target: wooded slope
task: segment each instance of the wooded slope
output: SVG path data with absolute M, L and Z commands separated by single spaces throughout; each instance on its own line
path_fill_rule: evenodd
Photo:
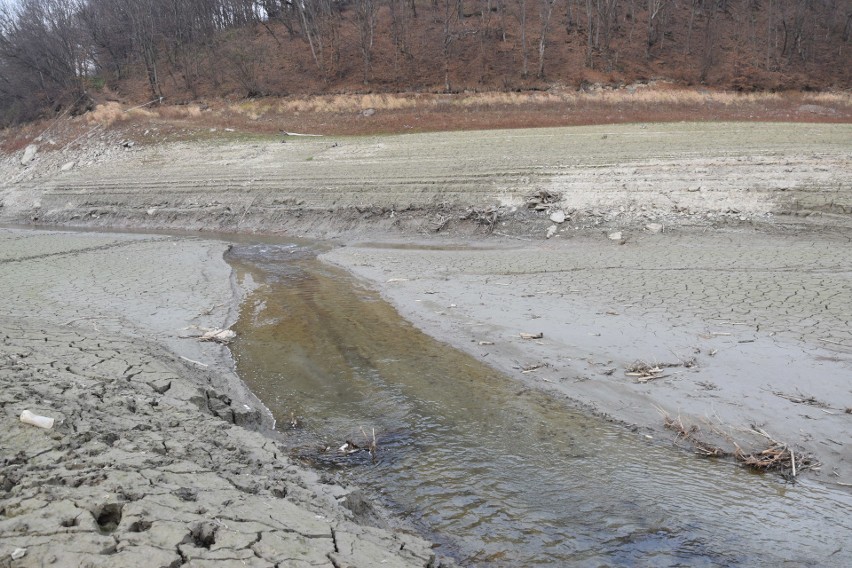
M 23 0 L 7 5 L 0 16 L 0 123 L 9 124 L 68 109 L 81 111 L 103 92 L 140 102 L 163 97 L 173 102 L 209 97 L 393 91 L 527 90 L 562 86 L 583 87 L 593 83 L 618 84 L 657 79 L 738 90 L 761 90 L 849 88 L 852 83 L 852 0 L 300 0 Z

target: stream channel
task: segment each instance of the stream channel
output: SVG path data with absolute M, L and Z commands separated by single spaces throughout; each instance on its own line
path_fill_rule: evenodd
M 702 459 L 583 412 L 506 377 L 414 328 L 364 283 L 316 258 L 321 249 L 309 243 L 235 244 L 227 258 L 239 278 L 255 286 L 243 304 L 232 349 L 240 376 L 269 408 L 295 451 L 308 456 L 335 481 L 357 484 L 402 519 L 438 544 L 436 553 L 468 566 L 689 566 L 844 565 L 843 550 L 852 531 L 852 496 L 804 479 L 792 485 L 775 476 L 751 474 L 729 462 Z M 347 440 L 363 445 L 375 430 L 378 448 L 375 461 L 365 451 L 345 456 L 337 449 Z

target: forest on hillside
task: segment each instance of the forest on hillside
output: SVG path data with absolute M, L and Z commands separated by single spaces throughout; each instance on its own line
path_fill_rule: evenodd
M 209 97 L 250 97 L 298 94 L 413 91 L 442 92 L 546 89 L 555 86 L 580 88 L 597 83 L 615 85 L 657 79 L 736 90 L 847 89 L 852 85 L 852 0 L 5 0 L 0 9 L 0 125 L 8 125 L 59 112 L 81 113 L 101 97 L 117 97 L 134 103 L 160 99 L 179 102 Z

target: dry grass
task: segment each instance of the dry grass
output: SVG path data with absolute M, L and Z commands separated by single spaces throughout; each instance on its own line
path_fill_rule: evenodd
M 852 92 L 801 93 L 739 93 L 682 88 L 663 82 L 636 84 L 616 89 L 595 85 L 583 91 L 564 86 L 542 91 L 511 92 L 417 93 L 344 94 L 253 99 L 236 101 L 212 99 L 207 104 L 157 105 L 150 102 L 135 106 L 112 101 L 103 103 L 82 117 L 66 117 L 70 127 L 66 137 L 52 129 L 50 135 L 54 140 L 75 139 L 80 133 L 71 132 L 85 125 L 121 130 L 130 135 L 136 130 L 146 130 L 156 123 L 158 135 L 182 139 L 208 135 L 223 129 L 266 135 L 287 131 L 344 135 L 530 127 L 564 126 L 629 122 L 653 122 L 717 120 L 844 122 L 852 121 Z M 37 134 L 34 129 L 22 126 L 0 135 L 0 147 L 7 151 L 16 151 L 30 143 Z M 55 122 L 52 118 L 41 129 Z M 375 113 L 363 113 L 373 108 Z
M 277 112 L 284 113 L 304 112 L 327 113 L 349 113 L 372 109 L 385 111 L 390 110 L 398 110 L 416 108 L 419 103 L 419 97 L 403 94 L 367 94 L 363 95 L 332 95 L 290 98 L 281 101 L 273 107 Z
M 140 111 L 151 112 L 163 119 L 170 120 L 196 119 L 202 116 L 202 109 L 197 105 L 171 105 L 156 107 L 151 111 L 142 108 L 136 109 L 132 112 Z
M 97 106 L 93 111 L 85 115 L 85 120 L 91 124 L 98 124 L 104 127 L 112 126 L 114 123 L 126 120 L 128 116 L 121 104 L 117 102 L 108 102 Z
M 366 110 L 412 112 L 467 112 L 471 110 L 496 110 L 534 112 L 538 109 L 557 109 L 577 107 L 607 109 L 627 109 L 657 111 L 661 109 L 695 109 L 711 107 L 735 110 L 761 106 L 776 107 L 785 103 L 794 104 L 810 103 L 852 109 L 852 93 L 741 93 L 678 88 L 662 83 L 657 85 L 639 84 L 617 89 L 595 87 L 584 92 L 568 88 L 557 88 L 546 91 L 462 93 L 457 94 L 420 93 L 343 94 L 245 100 L 226 104 L 220 107 L 222 113 L 255 122 L 262 118 L 286 117 L 296 115 L 329 115 L 344 114 L 355 115 Z M 197 105 L 161 106 L 152 110 L 139 109 L 133 112 L 155 112 L 163 119 L 199 119 L 203 112 Z M 96 112 L 112 117 L 116 112 L 114 106 Z
M 838 92 L 805 93 L 802 98 L 803 102 L 807 102 L 816 104 L 840 106 L 852 108 L 852 92 L 842 91 Z

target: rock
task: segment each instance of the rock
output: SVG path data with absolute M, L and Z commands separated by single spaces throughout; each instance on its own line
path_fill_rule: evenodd
M 657 234 L 663 231 L 663 225 L 658 223 L 650 223 L 645 226 L 646 230 L 653 234 Z
M 549 239 L 553 237 L 557 232 L 558 229 L 556 224 L 549 226 L 546 233 L 546 238 Z
M 38 150 L 38 145 L 32 144 L 27 146 L 21 159 L 21 165 L 28 165 L 34 159 L 36 155 Z
M 11 554 L 11 559 L 13 560 L 17 560 L 23 558 L 26 554 L 28 549 L 24 548 L 15 548 Z
M 555 223 L 559 224 L 563 223 L 567 218 L 563 210 L 558 210 L 550 214 L 550 220 Z
M 156 208 L 148 208 L 146 212 L 148 216 L 152 216 L 156 214 L 157 210 Z
M 613 232 L 608 234 L 609 239 L 614 241 L 618 241 L 622 240 L 623 236 L 621 231 L 616 231 L 618 232 Z
M 71 161 L 66 163 L 61 166 L 60 171 L 65 172 L 70 171 L 75 165 L 75 161 Z
M 376 113 L 376 109 L 372 108 L 369 108 L 364 110 L 361 114 L 366 117 L 368 117 L 372 116 Z

